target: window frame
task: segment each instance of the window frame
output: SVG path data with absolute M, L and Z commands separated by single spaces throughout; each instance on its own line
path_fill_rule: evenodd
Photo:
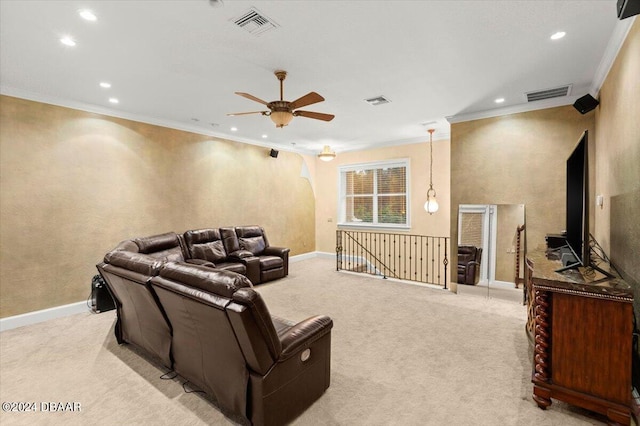
M 411 225 L 411 220 L 410 209 L 411 205 L 410 178 L 411 174 L 409 158 L 398 159 L 372 162 L 342 165 L 338 167 L 338 227 L 350 227 L 384 229 L 410 229 Z M 374 174 L 374 191 L 372 195 L 373 203 L 373 223 L 351 222 L 346 220 L 347 203 L 346 184 L 346 172 L 356 172 L 362 170 L 376 170 L 386 168 L 394 168 L 397 167 L 405 167 L 405 205 L 406 219 L 405 223 L 400 224 L 386 223 L 379 223 L 377 210 L 378 200 L 379 196 L 390 196 L 390 194 L 377 194 L 377 173 Z

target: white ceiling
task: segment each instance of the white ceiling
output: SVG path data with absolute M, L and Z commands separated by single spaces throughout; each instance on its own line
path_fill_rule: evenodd
M 318 153 L 326 143 L 338 152 L 428 140 L 426 128 L 435 127 L 434 139 L 448 138 L 450 121 L 571 103 L 578 97 L 598 89 L 614 53 L 610 53 L 623 22 L 616 19 L 616 0 L 564 1 L 246 1 L 224 0 L 222 7 L 213 7 L 208 0 L 172 1 L 0 1 L 0 88 L 4 94 L 58 104 L 297 152 Z M 279 99 L 278 81 L 272 72 L 280 68 L 289 72 L 284 89 L 285 99 L 291 101 L 313 90 L 327 99 L 304 110 L 336 114 L 330 123 L 296 116 L 284 129 L 277 129 L 268 117 L 257 115 L 228 117 L 226 113 L 263 110 L 261 105 L 236 95 L 235 91 L 247 92 L 267 101 Z M 256 37 L 230 22 L 253 6 L 278 24 L 278 28 Z M 571 96 L 527 105 L 525 93 L 572 83 Z M 373 107 L 363 100 L 383 94 L 391 103 Z M 97 15 L 96 23 L 80 19 L 78 10 L 87 8 Z M 62 45 L 58 39 L 68 34 L 78 42 L 74 48 Z M 568 34 L 557 42 L 549 39 L 558 30 Z M 102 80 L 113 84 L 108 91 L 98 86 Z M 108 97 L 118 97 L 119 105 L 109 104 Z M 498 96 L 506 99 L 500 106 L 493 102 Z

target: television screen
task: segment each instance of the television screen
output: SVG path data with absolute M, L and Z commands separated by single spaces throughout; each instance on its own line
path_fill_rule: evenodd
M 566 167 L 566 241 L 576 257 L 578 262 L 583 266 L 589 266 L 589 245 L 588 178 L 589 174 L 588 169 L 588 131 L 585 130 L 575 148 L 567 160 Z

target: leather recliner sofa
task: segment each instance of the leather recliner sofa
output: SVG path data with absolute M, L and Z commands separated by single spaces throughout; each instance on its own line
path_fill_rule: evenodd
M 97 265 L 97 269 L 106 282 L 115 302 L 117 311 L 116 336 L 119 343 L 130 343 L 143 350 L 164 366 L 171 367 L 170 351 L 171 329 L 159 306 L 154 293 L 149 290 L 148 280 L 158 274 L 163 264 L 171 261 L 188 263 L 245 274 L 255 284 L 285 276 L 288 271 L 288 249 L 280 248 L 276 251 L 283 256 L 281 272 L 277 274 L 269 273 L 262 275 L 260 271 L 260 259 L 248 251 L 237 250 L 230 257 L 220 243 L 220 236 L 239 245 L 234 227 L 196 231 L 187 231 L 183 236 L 173 232 L 122 241 L 104 257 L 104 261 Z
M 263 228 L 256 226 L 246 226 L 244 227 L 235 227 L 235 233 L 237 237 L 238 246 L 232 237 L 224 241 L 230 246 L 234 248 L 238 247 L 251 253 L 259 259 L 260 271 L 260 282 L 264 282 L 283 277 L 288 275 L 288 264 L 289 248 L 271 247 Z
M 97 265 L 97 269 L 106 282 L 116 305 L 117 317 L 115 332 L 118 343 L 130 343 L 145 351 L 163 365 L 170 368 L 172 364 L 170 353 L 171 337 L 171 329 L 148 283 L 149 279 L 158 274 L 163 264 L 169 261 L 184 261 L 182 242 L 177 234 L 171 232 L 153 236 L 123 241 L 113 250 L 105 255 L 104 261 Z
M 480 265 L 482 253 L 482 248 L 471 246 L 458 246 L 458 278 L 457 282 L 461 284 L 472 285 L 478 284 L 480 273 Z
M 215 268 L 227 270 L 245 275 L 254 284 L 260 283 L 260 270 L 259 259 L 254 256 L 251 252 L 240 250 L 236 250 L 229 252 L 226 250 L 222 235 L 228 235 L 232 234 L 235 238 L 235 228 L 207 228 L 198 230 L 192 230 L 184 232 L 184 239 L 187 252 L 191 259 L 199 259 L 211 262 Z
M 172 327 L 172 351 L 175 371 L 215 399 L 223 413 L 237 420 L 248 420 L 255 425 L 277 425 L 284 424 L 294 419 L 323 394 L 330 384 L 330 355 L 332 320 L 326 316 L 315 316 L 295 324 L 272 317 L 259 293 L 253 290 L 248 279 L 232 272 L 183 263 L 169 262 L 162 267 L 158 276 L 151 278 L 150 283 Z

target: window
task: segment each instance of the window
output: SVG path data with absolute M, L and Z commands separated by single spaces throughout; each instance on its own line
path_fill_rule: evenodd
M 395 160 L 393 161 L 362 164 L 343 166 L 339 168 L 340 199 L 339 206 L 339 224 L 344 225 L 356 226 L 409 227 L 409 187 L 407 177 L 409 173 L 409 160 Z

